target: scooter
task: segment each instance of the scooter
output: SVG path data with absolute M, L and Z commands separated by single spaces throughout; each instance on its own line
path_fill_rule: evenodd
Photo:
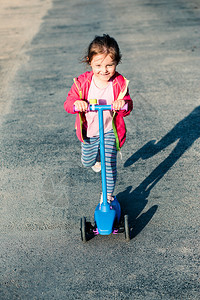
M 96 207 L 94 214 L 94 218 L 95 224 L 94 226 L 89 222 L 86 221 L 86 217 L 82 217 L 80 221 L 81 238 L 84 243 L 88 241 L 89 236 L 94 235 L 110 235 L 111 233 L 116 234 L 124 232 L 126 241 L 130 241 L 130 233 L 129 226 L 128 215 L 124 215 L 124 223 L 121 219 L 121 209 L 120 205 L 115 195 L 113 202 L 109 203 L 107 200 L 106 170 L 105 163 L 105 153 L 104 138 L 103 115 L 103 111 L 108 110 L 113 111 L 113 105 L 98 105 L 96 99 L 88 106 L 88 111 L 98 111 L 99 126 L 100 146 L 101 173 L 102 185 L 102 201 Z M 126 105 L 120 110 L 128 110 L 128 104 L 124 104 Z M 75 107 L 73 111 L 78 112 Z

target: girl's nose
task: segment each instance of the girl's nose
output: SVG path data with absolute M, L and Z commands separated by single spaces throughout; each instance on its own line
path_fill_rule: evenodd
M 101 71 L 101 72 L 106 73 L 107 71 L 107 67 L 106 66 L 102 66 Z

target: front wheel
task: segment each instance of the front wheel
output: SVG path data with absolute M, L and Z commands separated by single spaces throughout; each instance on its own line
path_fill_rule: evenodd
M 81 235 L 81 239 L 83 242 L 84 244 L 87 240 L 86 235 L 86 218 L 84 217 L 83 216 L 80 220 L 80 227 Z
M 124 218 L 124 222 L 125 236 L 126 241 L 130 241 L 130 233 L 129 226 L 128 215 L 125 215 Z

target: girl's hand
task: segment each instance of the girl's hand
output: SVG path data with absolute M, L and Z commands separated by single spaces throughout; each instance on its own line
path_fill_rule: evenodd
M 88 103 L 86 101 L 80 100 L 78 100 L 74 102 L 75 107 L 81 112 L 86 112 L 88 108 Z
M 125 101 L 123 100 L 117 100 L 113 102 L 113 110 L 115 110 L 116 111 L 121 109 L 121 107 L 122 109 L 125 104 Z

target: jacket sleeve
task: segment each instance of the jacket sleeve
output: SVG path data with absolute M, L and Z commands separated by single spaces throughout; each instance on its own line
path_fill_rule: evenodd
M 126 103 L 128 103 L 128 109 L 127 111 L 123 110 L 118 111 L 117 114 L 122 116 L 123 117 L 128 116 L 131 112 L 133 108 L 133 102 L 129 94 L 129 89 L 127 89 L 127 92 L 123 99 L 125 102 Z
M 75 114 L 74 109 L 73 111 L 74 103 L 75 101 L 80 100 L 80 98 L 78 90 L 75 83 L 74 83 L 71 88 L 69 92 L 65 102 L 64 103 L 64 108 L 68 113 Z

